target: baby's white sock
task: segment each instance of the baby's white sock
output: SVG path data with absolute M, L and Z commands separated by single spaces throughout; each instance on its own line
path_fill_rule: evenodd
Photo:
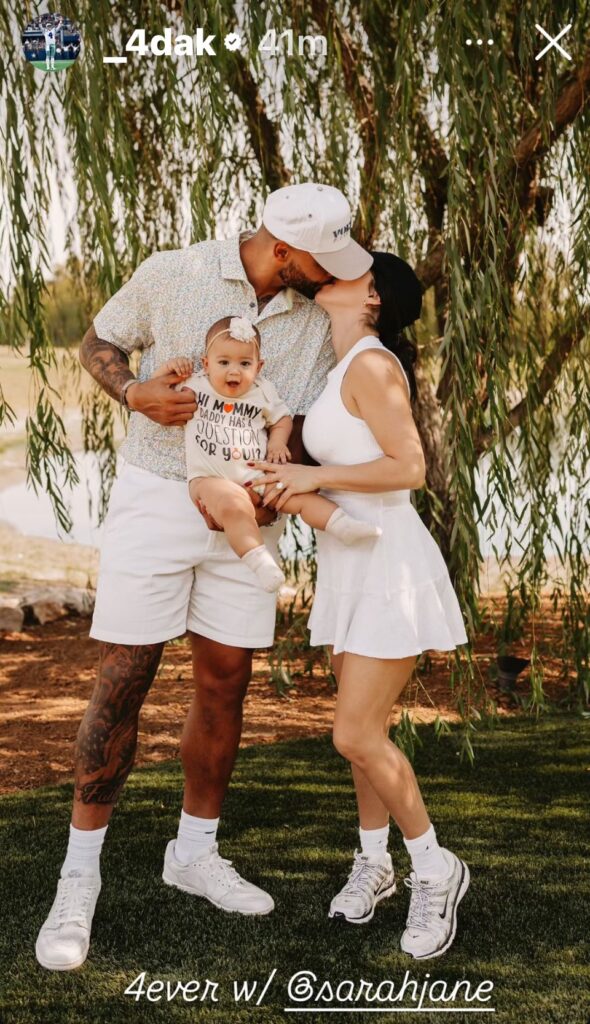
M 285 582 L 285 576 L 264 544 L 263 544 L 243 554 L 242 559 L 255 574 L 258 578 L 264 590 L 268 592 L 276 592 Z
M 360 540 L 372 537 L 377 537 L 381 535 L 382 531 L 380 527 L 374 524 L 357 520 L 348 515 L 342 508 L 337 508 L 333 513 L 324 528 L 325 532 L 329 533 L 335 536 L 345 544 L 352 544 Z

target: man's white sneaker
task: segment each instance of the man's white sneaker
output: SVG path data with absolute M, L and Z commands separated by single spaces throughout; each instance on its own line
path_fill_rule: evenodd
M 39 933 L 35 946 L 36 957 L 41 966 L 50 970 L 71 970 L 80 966 L 86 959 L 89 946 L 92 920 L 101 885 L 100 874 L 91 869 L 87 871 L 71 870 L 66 877 L 59 880 L 55 899 L 49 914 Z
M 204 897 L 223 911 L 252 915 L 262 915 L 270 913 L 274 907 L 274 902 L 271 896 L 263 890 L 242 878 L 229 861 L 219 855 L 217 842 L 205 854 L 188 865 L 184 865 L 177 861 L 174 852 L 175 840 L 171 840 L 167 846 L 162 877 L 165 883 L 186 892 Z
M 384 855 L 371 855 L 360 853 L 355 850 L 353 866 L 347 882 L 342 889 L 332 900 L 329 913 L 330 918 L 343 918 L 350 923 L 363 924 L 371 920 L 377 903 L 395 893 L 396 887 L 391 856 L 387 851 Z
M 447 878 L 424 881 L 418 879 L 415 872 L 411 871 L 409 877 L 404 879 L 404 884 L 411 889 L 410 906 L 405 928 L 400 941 L 400 949 L 417 959 L 425 959 L 440 956 L 449 948 L 455 937 L 457 921 L 457 907 L 468 888 L 470 881 L 470 874 L 467 865 L 451 851 L 442 848 L 443 854 L 449 865 L 450 874 Z

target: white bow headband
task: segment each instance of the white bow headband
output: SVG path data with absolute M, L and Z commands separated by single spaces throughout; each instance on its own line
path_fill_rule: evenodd
M 220 336 L 227 333 L 234 340 L 246 343 L 254 342 L 259 350 L 259 343 L 257 335 L 252 323 L 246 317 L 234 317 L 230 319 L 229 327 L 217 332 L 207 343 L 205 354 L 206 356 L 214 341 Z

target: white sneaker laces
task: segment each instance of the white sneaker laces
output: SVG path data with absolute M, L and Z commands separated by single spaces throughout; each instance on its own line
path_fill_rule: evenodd
M 403 882 L 412 892 L 406 927 L 427 928 L 430 916 L 433 910 L 433 898 L 442 894 L 443 889 L 441 885 L 436 886 L 432 883 L 426 883 L 416 878 L 405 877 Z
M 83 927 L 88 927 L 88 913 L 89 905 L 93 892 L 94 884 L 90 879 L 87 885 L 82 886 L 78 884 L 79 879 L 60 879 L 57 903 L 54 910 L 54 922 L 59 929 L 65 924 L 77 924 Z
M 376 885 L 380 880 L 381 871 L 379 865 L 372 865 L 361 859 L 361 855 L 355 852 L 353 867 L 348 880 L 345 884 L 341 892 L 342 895 L 360 896 L 365 896 L 368 890 L 375 891 Z
M 244 880 L 233 866 L 232 861 L 221 857 L 217 852 L 213 852 L 210 856 L 209 866 L 211 877 L 220 882 L 225 883 L 228 889 L 236 885 L 244 883 Z

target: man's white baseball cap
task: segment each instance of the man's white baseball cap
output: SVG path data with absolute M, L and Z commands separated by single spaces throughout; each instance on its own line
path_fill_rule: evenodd
M 374 258 L 351 238 L 352 215 L 349 203 L 343 193 L 333 186 L 315 183 L 301 183 L 280 188 L 269 195 L 263 211 L 262 222 L 269 232 L 278 239 L 294 247 L 310 253 L 318 264 L 337 279 L 354 280 L 364 275 L 370 269 Z

